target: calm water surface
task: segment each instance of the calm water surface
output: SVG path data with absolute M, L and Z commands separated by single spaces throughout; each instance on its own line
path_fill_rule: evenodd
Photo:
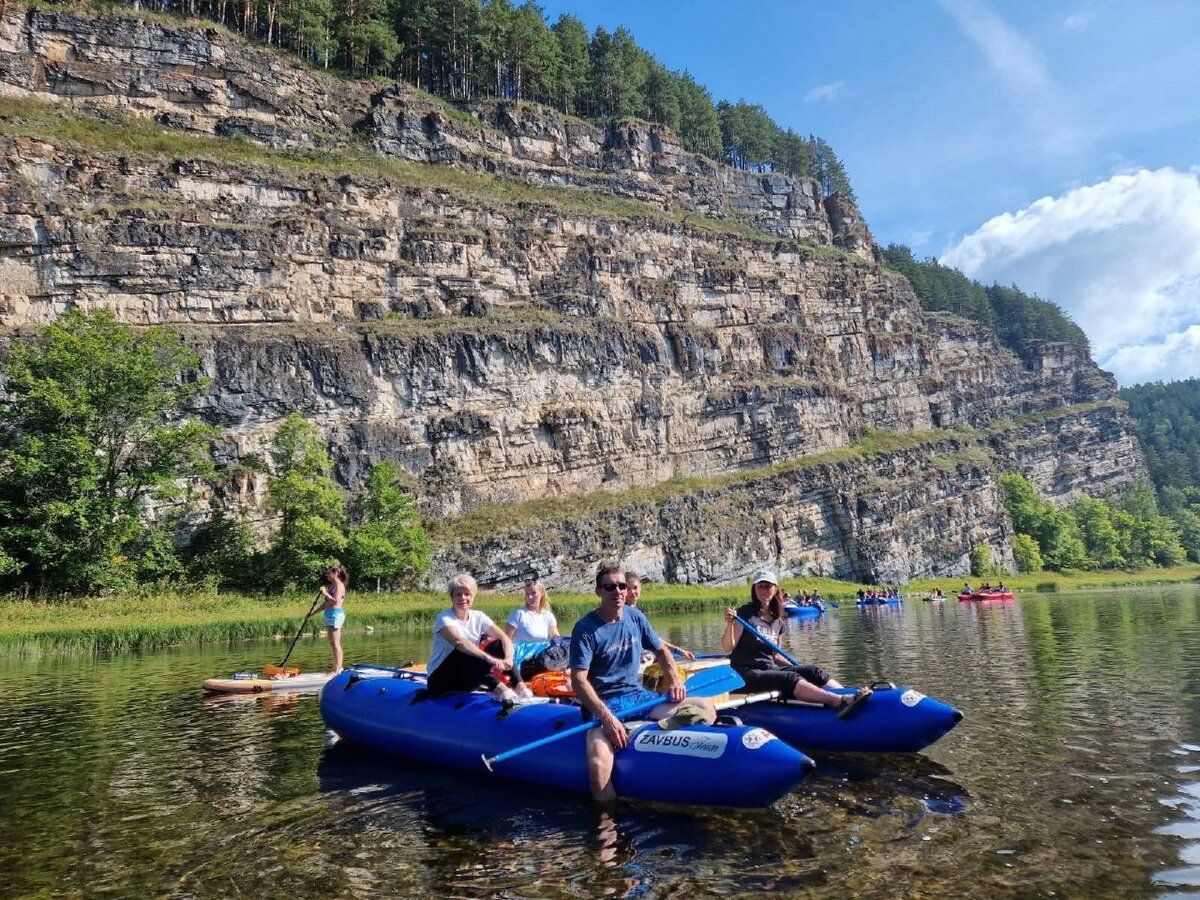
M 910 602 L 900 609 L 847 609 L 790 633 L 793 654 L 823 664 L 852 684 L 886 678 L 950 701 L 967 713 L 960 727 L 920 756 L 820 755 L 818 773 L 770 810 L 732 812 L 633 805 L 602 815 L 580 797 L 326 747 L 315 694 L 205 700 L 198 687 L 203 678 L 276 661 L 281 644 L 263 643 L 96 658 L 0 659 L 0 896 L 25 897 L 596 897 L 729 897 L 769 891 L 781 896 L 946 897 L 1200 897 L 1200 586 L 1027 596 L 1003 605 Z M 391 664 L 427 655 L 427 635 L 348 633 L 347 659 Z M 699 650 L 717 650 L 721 620 L 715 615 L 653 616 L 664 637 Z M 320 669 L 329 659 L 324 642 L 305 641 L 295 657 L 307 669 Z

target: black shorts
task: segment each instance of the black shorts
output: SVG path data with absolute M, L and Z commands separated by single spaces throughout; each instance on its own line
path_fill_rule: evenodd
M 832 677 L 824 669 L 814 665 L 803 665 L 771 668 L 738 670 L 746 684 L 742 692 L 753 693 L 779 690 L 784 697 L 791 697 L 797 684 L 802 680 L 822 688 Z

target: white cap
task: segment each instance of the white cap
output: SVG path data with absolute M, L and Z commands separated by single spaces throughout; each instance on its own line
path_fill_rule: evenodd
M 751 585 L 761 582 L 766 582 L 778 586 L 778 581 L 776 576 L 771 570 L 761 569 L 754 573 L 751 580 Z

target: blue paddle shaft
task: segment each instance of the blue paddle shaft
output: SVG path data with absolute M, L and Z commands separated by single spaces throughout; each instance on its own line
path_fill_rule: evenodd
M 501 753 L 489 759 L 485 758 L 484 762 L 490 770 L 494 764 L 557 741 L 571 735 L 592 729 L 600 724 L 600 720 L 594 719 L 522 746 Z M 668 695 L 659 695 L 655 700 L 622 711 L 621 716 L 629 717 L 650 711 L 663 702 L 670 702 Z
M 712 696 L 730 692 L 744 686 L 744 679 L 727 666 L 699 671 L 687 679 L 684 686 L 696 696 Z M 574 734 L 589 730 L 600 725 L 600 719 L 595 719 L 501 753 L 491 758 L 483 757 L 484 766 L 491 772 L 494 764 L 557 741 Z M 667 694 L 659 694 L 655 699 L 622 711 L 619 717 L 628 718 L 650 711 L 661 703 L 672 702 Z
M 748 632 L 769 648 L 783 657 L 791 664 L 796 666 L 800 665 L 792 656 L 761 633 L 740 616 L 735 616 L 736 621 L 740 623 Z

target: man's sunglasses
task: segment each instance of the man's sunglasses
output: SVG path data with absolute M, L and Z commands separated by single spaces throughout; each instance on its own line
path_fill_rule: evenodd
M 600 585 L 601 589 L 607 592 L 611 592 L 615 590 L 626 590 L 628 586 L 625 582 L 607 582 Z

